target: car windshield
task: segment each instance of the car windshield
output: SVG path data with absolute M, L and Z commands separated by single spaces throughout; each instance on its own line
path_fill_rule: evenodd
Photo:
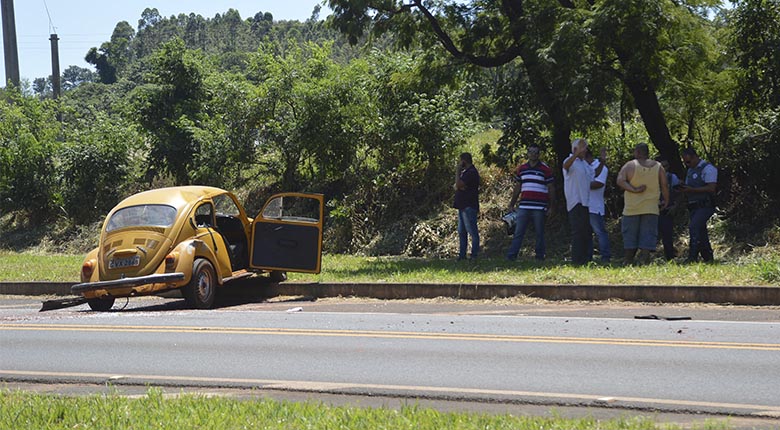
M 108 232 L 122 228 L 140 226 L 169 227 L 175 222 L 177 210 L 174 207 L 166 205 L 139 205 L 124 208 L 119 210 L 112 215 L 108 222 L 106 229 Z

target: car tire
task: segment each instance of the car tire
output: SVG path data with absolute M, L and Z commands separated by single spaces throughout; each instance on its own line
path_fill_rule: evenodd
M 269 278 L 271 282 L 277 283 L 282 282 L 287 280 L 287 272 L 283 271 L 271 271 L 269 274 Z
M 87 302 L 90 308 L 94 311 L 100 312 L 104 312 L 110 310 L 113 306 L 115 302 L 115 297 L 110 297 L 108 298 L 95 298 L 87 299 Z
M 198 309 L 209 309 L 214 305 L 217 284 L 216 273 L 212 264 L 207 259 L 197 258 L 193 265 L 192 276 L 189 283 L 181 290 L 188 307 Z

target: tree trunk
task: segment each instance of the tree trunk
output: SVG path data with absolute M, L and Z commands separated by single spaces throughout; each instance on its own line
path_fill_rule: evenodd
M 682 175 L 685 171 L 680 157 L 679 146 L 671 137 L 664 115 L 659 103 L 654 84 L 644 70 L 630 67 L 631 57 L 629 53 L 615 45 L 613 46 L 624 71 L 623 81 L 633 97 L 635 105 L 640 114 L 651 141 L 658 150 L 661 156 L 668 159 L 672 172 Z
M 662 156 L 668 159 L 672 171 L 678 174 L 684 173 L 684 168 L 681 161 L 678 144 L 672 140 L 665 118 L 658 101 L 657 95 L 653 86 L 647 79 L 634 79 L 630 78 L 623 80 L 634 98 L 634 102 L 641 116 L 646 129 L 651 140 Z

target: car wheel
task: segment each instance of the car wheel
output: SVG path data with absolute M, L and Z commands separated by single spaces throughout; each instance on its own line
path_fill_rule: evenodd
M 98 298 L 86 299 L 89 306 L 93 311 L 104 312 L 110 310 L 113 306 L 115 302 L 115 298 L 113 297 L 107 298 Z
M 269 279 L 273 282 L 277 283 L 282 282 L 287 280 L 287 273 L 284 271 L 271 271 L 269 274 Z
M 217 284 L 215 271 L 211 263 L 205 259 L 199 258 L 194 261 L 191 280 L 182 290 L 187 306 L 191 308 L 202 309 L 207 309 L 212 307 L 215 299 L 216 288 Z

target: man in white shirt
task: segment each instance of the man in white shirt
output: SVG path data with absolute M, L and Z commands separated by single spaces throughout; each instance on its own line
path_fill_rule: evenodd
M 608 169 L 605 164 L 600 174 L 595 177 L 590 186 L 589 207 L 589 219 L 591 228 L 596 235 L 601 262 L 606 263 L 610 262 L 611 254 L 609 237 L 605 225 L 605 203 L 604 196 L 606 184 L 608 176 Z M 585 160 L 594 170 L 598 167 L 599 161 L 595 159 L 590 149 L 588 149 L 585 156 Z M 601 149 L 600 162 L 604 162 L 606 155 L 605 147 Z M 592 260 L 593 246 L 590 246 L 588 250 Z
M 584 159 L 587 148 L 587 141 L 583 138 L 577 138 L 572 143 L 572 153 L 563 161 L 564 191 L 572 237 L 571 248 L 571 255 L 572 263 L 576 265 L 585 265 L 589 260 L 588 245 L 592 243 L 592 233 L 589 220 L 589 207 L 590 187 L 596 175 L 600 174 L 604 164 L 600 162 L 595 172 Z

